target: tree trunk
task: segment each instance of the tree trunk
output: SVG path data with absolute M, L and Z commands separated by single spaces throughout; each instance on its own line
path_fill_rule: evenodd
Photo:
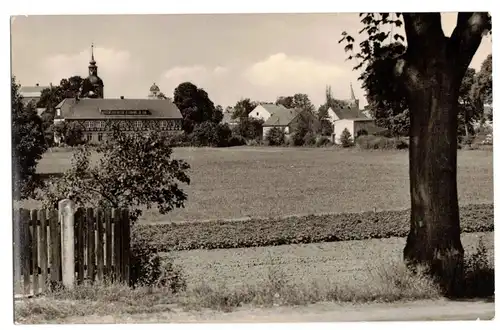
M 457 133 L 458 89 L 461 81 L 446 62 L 445 56 L 436 55 L 436 59 L 426 59 L 426 63 L 419 63 L 413 82 L 414 87 L 409 90 L 410 126 L 410 178 L 411 200 L 411 227 L 404 253 L 405 260 L 411 265 L 426 265 L 428 269 L 439 281 L 444 291 L 448 293 L 455 289 L 463 267 L 463 256 L 464 252 L 460 239 L 460 229 L 457 190 Z

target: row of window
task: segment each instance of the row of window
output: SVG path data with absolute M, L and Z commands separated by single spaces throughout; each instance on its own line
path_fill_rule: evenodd
M 107 126 L 105 121 L 86 121 L 83 126 L 88 130 L 98 129 L 97 130 L 103 129 Z M 144 126 L 144 122 L 140 120 L 128 122 L 120 121 L 120 128 L 126 129 L 130 127 L 128 123 L 132 123 L 133 128 L 140 130 L 146 127 L 151 125 L 145 124 Z M 161 120 L 163 121 L 159 121 L 160 128 L 177 129 L 181 129 L 181 124 L 177 121 Z
M 105 115 L 149 115 L 151 111 L 147 110 L 101 110 L 101 113 Z

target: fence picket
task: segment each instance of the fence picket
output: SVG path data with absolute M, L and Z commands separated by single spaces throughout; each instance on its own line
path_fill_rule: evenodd
M 15 209 L 13 213 L 13 246 L 14 268 L 14 282 L 16 289 L 21 283 L 21 273 L 22 257 L 21 234 L 22 233 L 21 228 L 21 222 L 20 213 L 19 209 Z
M 105 240 L 106 262 L 105 275 L 111 279 L 112 277 L 112 225 L 111 220 L 112 222 L 112 214 L 110 209 L 105 209 L 104 213 L 105 217 L 105 234 L 106 242 Z
M 58 215 L 56 210 L 51 210 L 49 214 L 50 238 L 50 252 L 51 256 L 50 265 L 50 274 L 51 282 L 55 284 L 61 281 L 62 276 L 61 271 L 61 246 L 60 227 L 59 222 Z
M 84 229 L 85 213 L 84 209 L 80 208 L 75 212 L 75 237 L 76 245 L 75 249 L 76 265 L 75 269 L 77 272 L 77 283 L 79 284 L 83 283 L 84 277 Z
M 114 230 L 113 235 L 114 253 L 115 259 L 114 266 L 115 264 L 114 271 L 114 279 L 119 282 L 122 280 L 121 277 L 121 215 L 119 209 L 114 209 L 113 212 Z
M 38 214 L 37 210 L 31 210 L 30 218 L 31 232 L 32 236 L 31 243 L 32 262 L 31 265 L 33 282 L 32 280 L 33 292 L 34 295 L 38 294 L 39 280 L 38 273 L 39 275 L 38 262 Z
M 127 209 L 122 210 L 122 215 L 121 219 L 122 223 L 122 237 L 121 241 L 122 245 L 122 254 L 123 276 L 123 281 L 129 284 L 130 276 L 130 227 L 129 214 Z
M 96 216 L 96 243 L 97 275 L 98 281 L 102 281 L 104 277 L 104 254 L 103 247 L 104 243 L 103 236 L 103 219 L 104 215 L 102 209 L 98 208 Z
M 22 255 L 23 277 L 24 293 L 29 296 L 30 293 L 30 286 L 31 278 L 30 274 L 31 262 L 31 249 L 29 221 L 30 221 L 30 214 L 29 210 L 21 209 L 20 212 L 21 216 L 20 218 L 20 222 L 22 226 L 21 238 L 22 244 Z
M 41 292 L 45 292 L 46 288 L 46 283 L 48 279 L 48 265 L 47 252 L 48 248 L 47 243 L 47 211 L 44 209 L 38 211 L 38 216 L 40 223 L 40 228 L 39 232 L 40 238 L 40 252 L 39 256 L 40 260 L 41 276 L 40 288 Z
M 94 209 L 88 207 L 87 212 L 87 278 L 92 282 L 94 281 L 95 269 L 95 243 L 94 220 Z

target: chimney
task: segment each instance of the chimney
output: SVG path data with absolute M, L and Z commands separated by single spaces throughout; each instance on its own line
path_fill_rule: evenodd
M 123 101 L 124 97 L 125 96 L 120 96 L 120 100 L 121 98 Z

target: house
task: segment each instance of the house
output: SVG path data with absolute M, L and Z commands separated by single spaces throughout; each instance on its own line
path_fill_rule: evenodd
M 158 97 L 161 93 L 159 87 L 154 84 L 150 89 L 150 93 L 147 98 L 141 99 L 111 98 L 104 98 L 103 82 L 97 75 L 97 67 L 93 52 L 90 63 L 88 80 L 93 86 L 95 91 L 90 98 L 66 98 L 57 105 L 54 123 L 65 122 L 70 123 L 74 122 L 81 126 L 86 140 L 90 142 L 97 142 L 105 141 L 115 125 L 125 132 L 146 132 L 152 130 L 162 131 L 166 134 L 182 130 L 182 115 L 178 108 L 171 100 Z M 56 143 L 60 142 L 59 137 L 55 136 Z
M 35 86 L 21 86 L 21 87 L 19 91 L 21 95 L 23 98 L 23 102 L 25 106 L 31 102 L 35 107 L 36 105 L 40 99 L 42 91 L 45 89 L 50 88 L 50 86 L 40 86 L 37 82 Z M 41 116 L 45 110 L 45 108 L 37 108 L 36 110 L 38 115 Z
M 224 124 L 229 124 L 227 125 L 231 128 L 233 128 L 238 125 L 240 121 L 239 118 L 235 118 L 235 119 L 232 118 L 233 114 L 232 108 L 229 108 L 224 111 L 223 116 L 221 123 Z
M 351 93 L 351 98 L 347 100 L 342 100 L 340 103 L 333 107 L 328 108 L 327 112 L 328 114 L 328 119 L 333 125 L 337 120 L 360 118 L 368 118 L 359 107 L 359 101 L 360 100 L 356 99 L 351 83 L 350 87 Z
M 301 111 L 298 109 L 288 109 L 282 106 L 277 106 L 273 109 L 274 111 L 270 115 L 263 125 L 263 137 L 267 136 L 268 132 L 273 128 L 277 127 L 283 129 L 285 134 L 289 134 L 293 132 L 295 122 L 297 119 Z
M 374 119 L 368 118 L 352 118 L 350 119 L 341 119 L 336 121 L 334 127 L 334 139 L 335 143 L 340 143 L 340 138 L 343 131 L 347 129 L 351 135 L 353 139 L 357 136 L 357 133 L 361 130 L 365 130 L 369 134 L 375 134 L 380 133 L 386 130 L 386 129 L 379 127 L 375 125 Z
M 261 119 L 265 122 L 270 118 L 272 114 L 277 113 L 284 113 L 284 111 L 288 109 L 281 105 L 277 105 L 272 103 L 261 103 L 250 112 L 248 116 L 252 118 Z

